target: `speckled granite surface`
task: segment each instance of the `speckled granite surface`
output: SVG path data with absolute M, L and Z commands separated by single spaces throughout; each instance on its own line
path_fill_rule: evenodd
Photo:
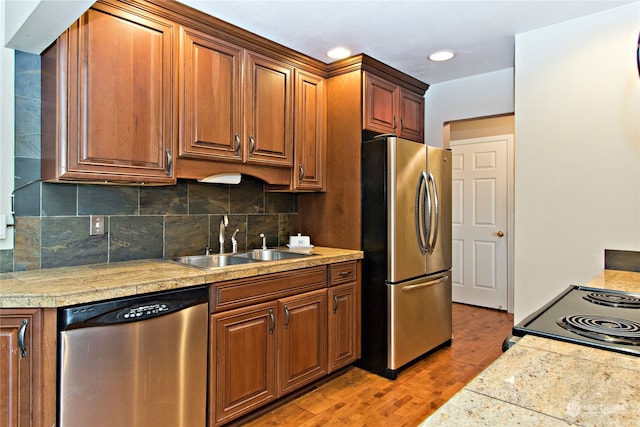
M 508 426 L 513 425 L 536 426 L 640 426 L 640 358 L 559 341 L 531 336 L 525 336 L 420 425 L 423 426 Z M 606 270 L 589 282 L 586 286 L 640 293 L 640 273 Z
M 67 267 L 24 272 L 0 274 L 0 308 L 57 307 L 165 290 L 211 283 L 228 280 L 359 259 L 364 256 L 361 251 L 320 247 L 314 247 L 312 256 L 288 260 L 259 262 L 205 270 L 168 260 L 144 260 L 75 267 Z
M 615 270 L 605 270 L 585 285 L 589 287 L 619 290 L 629 292 L 640 293 L 640 273 L 636 272 L 632 272 Z

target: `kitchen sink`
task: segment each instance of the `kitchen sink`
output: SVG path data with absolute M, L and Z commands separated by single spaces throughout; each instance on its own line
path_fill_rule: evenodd
M 277 249 L 256 249 L 236 254 L 233 256 L 244 259 L 249 259 L 261 261 L 283 260 L 290 259 L 300 258 L 309 256 L 312 254 L 299 253 L 276 250 Z
M 203 255 L 185 256 L 174 259 L 178 262 L 202 268 L 213 268 L 244 264 L 254 262 L 256 260 L 249 258 L 244 258 L 233 256 L 230 254 L 218 254 L 214 255 Z
M 196 267 L 207 269 L 265 261 L 272 261 L 293 259 L 311 256 L 311 254 L 299 253 L 283 251 L 275 249 L 256 249 L 248 251 L 230 254 L 196 255 L 179 257 L 174 260 L 178 262 Z

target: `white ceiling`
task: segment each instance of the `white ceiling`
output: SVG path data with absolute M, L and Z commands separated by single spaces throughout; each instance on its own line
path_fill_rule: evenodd
M 235 25 L 325 62 L 332 62 L 325 54 L 329 49 L 339 45 L 348 47 L 354 54 L 365 53 L 427 83 L 432 84 L 513 67 L 514 57 L 514 35 L 634 2 L 640 4 L 639 0 L 575 0 L 563 1 L 541 0 L 464 1 L 452 0 L 316 0 L 312 1 L 252 0 L 178 0 L 183 3 Z M 427 54 L 439 49 L 453 50 L 458 54 L 453 60 L 443 63 L 434 63 L 426 60 Z

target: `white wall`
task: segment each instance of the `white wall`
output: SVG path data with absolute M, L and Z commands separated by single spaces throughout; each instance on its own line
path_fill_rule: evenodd
M 0 249 L 13 249 L 13 227 L 5 227 L 2 219 L 7 218 L 11 223 L 11 216 L 9 216 L 11 201 L 10 196 L 13 189 L 14 177 L 14 74 L 14 50 L 4 48 L 4 35 L 0 34 L 0 80 L 0 218 L 0 236 L 5 233 L 5 238 L 0 238 Z M 4 24 L 4 3 L 0 3 L 0 22 Z
M 585 284 L 602 270 L 604 249 L 640 250 L 640 81 L 635 59 L 640 23 L 639 3 L 628 5 L 516 36 L 515 79 L 516 180 L 515 185 L 515 299 L 514 316 L 516 323 L 571 284 Z
M 425 142 L 429 145 L 443 147 L 443 124 L 449 121 L 481 117 L 514 112 L 513 95 L 513 68 L 493 72 L 431 85 L 425 95 Z

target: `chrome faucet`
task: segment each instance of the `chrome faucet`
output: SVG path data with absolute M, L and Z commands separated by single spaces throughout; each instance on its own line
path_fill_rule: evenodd
M 236 229 L 232 235 L 231 239 L 232 245 L 232 253 L 236 253 L 237 251 L 237 243 L 236 236 L 239 231 L 239 229 Z
M 262 239 L 262 250 L 266 250 L 267 248 L 266 242 L 266 238 L 264 233 L 260 233 L 259 237 Z
M 225 229 L 229 222 L 228 219 L 227 215 L 224 215 L 220 223 L 219 234 L 220 254 L 224 253 L 224 241 Z

